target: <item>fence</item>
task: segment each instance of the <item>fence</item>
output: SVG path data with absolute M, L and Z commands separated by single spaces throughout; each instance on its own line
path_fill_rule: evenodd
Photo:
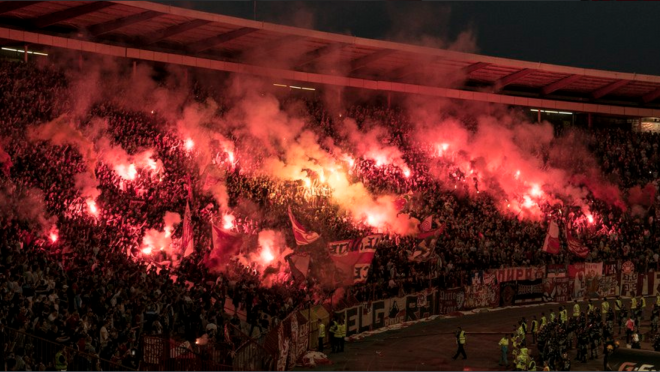
M 187 341 L 178 341 L 158 336 L 146 336 L 142 337 L 140 370 L 149 371 L 246 371 L 273 370 L 275 365 L 275 357 L 256 341 L 252 339 L 233 326 L 228 325 L 226 336 L 220 335 L 218 340 L 199 340 L 194 345 Z
M 66 358 L 68 370 L 79 371 L 95 371 L 99 369 L 117 371 L 130 371 L 135 370 L 123 365 L 99 358 L 98 356 L 79 351 L 73 348 L 64 346 L 60 344 L 20 331 L 11 328 L 0 326 L 0 341 L 7 346 L 4 348 L 2 358 L 5 363 L 10 360 L 11 355 L 29 356 L 36 363 L 41 362 L 47 367 L 54 366 L 55 360 L 55 355 L 62 349 Z M 36 364 L 32 367 L 36 368 Z

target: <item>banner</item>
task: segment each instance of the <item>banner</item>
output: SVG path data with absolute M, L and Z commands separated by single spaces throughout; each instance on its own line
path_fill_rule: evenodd
M 487 285 L 474 284 L 469 286 L 464 286 L 465 296 L 464 307 L 466 310 L 478 308 L 493 307 L 497 307 L 500 301 L 499 296 L 499 285 L 494 281 Z
M 606 276 L 615 275 L 619 272 L 618 267 L 618 262 L 616 261 L 611 261 L 603 263 L 603 275 Z
M 603 267 L 603 262 L 598 263 L 585 263 L 584 269 L 585 277 L 585 291 L 588 296 L 593 297 L 599 297 L 600 282 L 602 277 Z
M 577 263 L 568 266 L 568 275 L 570 279 L 569 285 L 570 287 L 571 297 L 574 299 L 584 299 L 586 291 L 585 264 L 586 263 Z
M 538 279 L 536 280 L 522 281 L 518 281 L 517 291 L 514 302 L 516 304 L 521 304 L 538 303 L 543 302 L 544 298 L 544 279 Z
M 292 226 L 293 233 L 297 245 L 307 245 L 312 243 L 320 238 L 320 235 L 317 233 L 312 231 L 308 231 L 295 217 L 292 212 L 290 205 L 288 211 L 289 216 Z
M 616 275 L 606 275 L 601 278 L 599 284 L 598 297 L 608 297 L 615 296 L 619 294 L 619 283 Z
M 565 277 L 567 274 L 567 270 L 566 265 L 560 264 L 551 264 L 546 266 L 546 273 L 548 278 L 555 277 Z
M 550 278 L 551 277 L 544 279 L 544 300 L 547 302 L 566 302 L 570 301 L 569 283 L 570 279 L 569 277 L 558 277 Z
M 373 234 L 360 239 L 340 241 L 329 243 L 329 249 L 330 257 L 333 261 L 339 273 L 339 277 L 338 282 L 345 286 L 366 282 L 371 264 L 377 247 L 384 239 L 383 234 Z
M 459 288 L 455 288 L 453 289 L 441 290 L 437 292 L 438 302 L 438 314 L 446 315 L 463 309 L 465 297 L 463 289 Z
M 546 275 L 546 266 L 540 266 L 538 267 L 523 267 L 509 268 L 489 270 L 489 273 L 495 274 L 497 279 L 498 283 L 502 283 L 510 281 L 529 280 L 543 279 Z
M 638 274 L 636 273 L 625 274 L 621 273 L 620 278 L 621 285 L 620 294 L 622 296 L 631 296 L 633 293 L 638 294 Z
M 542 250 L 543 251 L 550 254 L 559 254 L 560 252 L 559 233 L 559 229 L 555 221 L 551 221 L 549 225 L 548 229 Z
M 369 304 L 361 304 L 335 312 L 335 316 L 343 315 L 345 317 L 348 336 L 392 326 L 405 322 L 418 320 L 441 314 L 439 304 L 443 303 L 444 311 L 457 311 L 461 308 L 463 300 L 463 291 L 458 289 L 440 291 L 434 290 L 406 296 L 375 301 Z
M 500 283 L 500 292 L 501 306 L 513 306 L 515 302 L 515 297 L 517 293 L 517 285 L 518 287 L 517 281 L 509 281 Z

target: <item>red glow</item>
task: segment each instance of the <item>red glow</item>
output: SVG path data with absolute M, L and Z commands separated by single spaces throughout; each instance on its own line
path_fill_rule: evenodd
M 234 216 L 228 214 L 223 216 L 223 228 L 227 230 L 233 229 L 235 227 L 234 222 L 235 219 Z
M 594 223 L 594 219 L 592 215 L 588 214 L 590 215 L 587 215 L 587 219 L 590 224 L 593 224 Z
M 405 169 L 403 172 L 405 177 L 408 178 L 411 176 L 411 171 L 409 169 Z
M 261 257 L 265 264 L 268 264 L 274 260 L 275 258 L 272 252 L 270 247 L 263 247 L 261 253 Z
M 443 143 L 441 146 L 442 150 L 445 151 L 448 149 L 449 145 L 447 143 Z
M 151 255 L 152 253 L 152 248 L 150 247 L 149 247 L 142 249 L 141 253 L 142 252 L 145 255 Z
M 530 192 L 532 196 L 538 197 L 542 195 L 542 192 L 539 186 L 537 185 L 533 185 L 531 190 Z
M 235 161 L 234 153 L 230 151 L 228 151 L 228 157 L 229 161 L 233 164 Z
M 525 195 L 524 197 L 524 201 L 523 206 L 526 208 L 531 208 L 534 204 L 534 203 L 528 195 Z
M 193 149 L 194 145 L 194 141 L 190 138 L 188 138 L 185 142 L 185 147 L 187 151 L 191 151 Z
M 86 201 L 90 213 L 96 217 L 98 217 L 98 209 L 96 205 L 96 202 L 92 199 L 88 199 L 87 202 Z
M 517 170 L 515 175 L 516 179 L 520 176 L 520 170 Z
M 53 243 L 57 242 L 58 238 L 58 236 L 56 232 L 51 232 L 50 235 L 50 239 L 52 243 Z

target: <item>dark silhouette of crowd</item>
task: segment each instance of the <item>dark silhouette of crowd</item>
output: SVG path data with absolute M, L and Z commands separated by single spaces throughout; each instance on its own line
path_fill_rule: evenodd
M 135 369 L 139 357 L 135 353 L 142 335 L 159 335 L 193 343 L 205 333 L 216 342 L 227 342 L 222 333 L 226 323 L 254 336 L 254 327 L 264 334 L 297 307 L 330 301 L 335 289 L 327 280 L 332 274 L 325 248 L 312 253 L 310 271 L 303 283 L 292 278 L 263 287 L 264 272 L 234 262 L 229 270 L 218 274 L 204 266 L 204 257 L 211 248 L 211 218 L 220 209 L 213 196 L 203 191 L 201 172 L 184 146 L 184 142 L 158 113 L 129 110 L 111 102 L 95 102 L 78 124 L 83 128 L 91 125 L 93 118 L 106 119 L 111 140 L 130 154 L 149 147 L 164 166 L 158 177 L 141 176 L 134 182 L 124 182 L 109 164 L 98 162 L 93 172 L 98 184 L 98 217 L 85 212 L 85 197 L 76 185 L 76 175 L 88 172 L 86 160 L 75 146 L 28 140 L 25 131 L 72 111 L 74 103 L 66 98 L 70 83 L 62 69 L 0 60 L 0 146 L 10 157 L 0 174 L 0 233 L 2 296 L 0 321 L 5 327 L 67 346 L 91 356 L 75 365 L 81 369 L 113 368 L 96 364 L 106 360 Z M 358 158 L 350 170 L 352 181 L 362 181 L 373 194 L 391 193 L 412 195 L 404 210 L 420 220 L 431 214 L 445 227 L 441 235 L 426 239 L 432 253 L 427 260 L 409 260 L 419 239 L 390 235 L 377 252 L 366 283 L 347 288 L 339 305 L 409 294 L 432 287 L 449 288 L 466 284 L 471 270 L 580 261 L 564 248 L 561 255 L 538 254 L 547 229 L 547 221 L 533 222 L 502 215 L 486 192 L 473 199 L 451 191 L 427 174 L 424 147 L 411 140 L 409 120 L 403 111 L 378 105 L 355 105 L 341 113 L 359 123 L 377 121 L 391 132 L 390 144 L 402 148 L 404 160 L 412 167 L 412 177 L 406 177 L 396 166 L 378 166 L 372 161 Z M 298 185 L 240 171 L 240 153 L 236 166 L 228 167 L 225 181 L 237 232 L 249 236 L 267 228 L 284 232 L 288 247 L 296 246 L 286 208 L 292 206 L 300 222 L 323 235 L 323 242 L 358 238 L 374 231 L 365 225 L 353 225 L 340 208 L 321 196 L 312 203 L 300 197 Z M 654 206 L 635 216 L 588 195 L 589 207 L 603 217 L 601 231 L 585 230 L 580 237 L 591 249 L 588 261 L 628 258 L 638 267 L 657 268 L 660 237 Z M 623 188 L 652 183 L 657 191 L 659 135 L 619 129 L 593 130 L 591 148 L 606 175 Z M 178 211 L 181 215 L 190 202 L 196 251 L 177 265 L 155 265 L 168 257 L 139 261 L 142 237 L 148 229 L 162 230 L 165 211 Z M 39 352 L 22 338 L 9 339 L 5 330 L 4 358 L 12 370 L 57 369 L 57 359 L 41 360 Z M 309 119 L 306 127 L 332 137 L 334 117 L 316 97 L 283 99 L 281 105 L 302 101 Z M 187 98 L 191 102 L 203 102 L 210 98 L 222 103 L 222 94 L 196 83 Z M 561 334 L 562 330 L 549 327 L 539 337 L 539 343 Z M 550 349 L 544 359 L 555 360 L 562 350 Z M 58 228 L 54 240 L 44 229 L 54 224 Z M 172 236 L 180 238 L 183 230 L 179 224 Z M 245 313 L 241 322 L 236 313 Z M 75 356 L 67 354 L 71 364 Z

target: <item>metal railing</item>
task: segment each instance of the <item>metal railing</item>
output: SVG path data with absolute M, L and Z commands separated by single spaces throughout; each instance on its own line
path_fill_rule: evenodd
M 57 353 L 61 351 L 66 360 L 67 370 L 82 371 L 97 371 L 100 367 L 102 370 L 123 371 L 134 371 L 135 369 L 125 366 L 120 363 L 114 362 L 100 358 L 98 355 L 83 352 L 71 347 L 38 337 L 34 335 L 3 326 L 0 326 L 0 339 L 4 344 L 3 363 L 8 363 L 14 356 L 28 357 L 33 363 L 32 367 L 37 368 L 38 363 L 43 363 L 47 368 L 55 366 L 55 357 Z

